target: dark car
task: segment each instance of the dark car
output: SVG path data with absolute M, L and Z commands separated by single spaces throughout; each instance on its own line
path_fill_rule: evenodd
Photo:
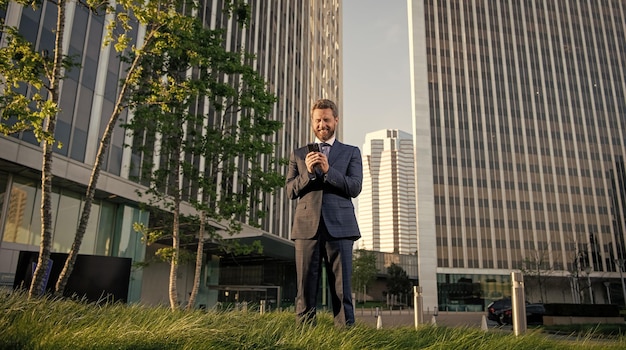
M 526 303 L 526 323 L 529 325 L 543 325 L 543 316 L 545 313 L 545 309 L 543 304 L 538 304 Z M 501 324 L 513 324 L 512 315 L 512 309 L 510 308 L 502 311 L 500 320 Z
M 502 324 L 501 317 L 502 313 L 506 310 L 510 310 L 512 306 L 512 302 L 510 298 L 499 299 L 494 301 L 487 306 L 487 314 L 488 312 L 487 318 L 498 323 L 498 324 Z

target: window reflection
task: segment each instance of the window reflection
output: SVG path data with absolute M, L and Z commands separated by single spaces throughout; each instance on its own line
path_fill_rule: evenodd
M 510 277 L 506 275 L 489 275 L 467 274 L 437 274 L 438 286 L 439 311 L 484 311 L 486 306 L 493 301 L 511 295 L 511 290 Z
M 4 227 L 4 234 L 2 238 L 4 242 L 35 246 L 39 246 L 40 242 L 41 224 L 40 205 L 41 201 L 41 193 L 36 180 L 23 179 L 15 177 L 8 195 L 9 204 Z M 53 237 L 52 252 L 69 252 L 74 239 L 82 208 L 84 204 L 79 194 L 68 191 L 53 190 L 51 197 Z M 84 254 L 111 255 L 111 247 L 115 234 L 115 222 L 117 206 L 112 203 L 103 203 L 95 201 L 92 205 L 90 218 L 83 239 L 79 253 Z M 7 176 L 0 173 L 0 208 L 4 197 L 4 192 L 7 182 Z
M 27 244 L 38 244 L 38 240 L 31 233 L 30 228 L 33 216 L 33 212 L 36 195 L 36 188 L 24 183 L 15 182 L 10 192 L 9 204 L 4 231 L 3 240 L 5 242 Z
M 79 253 L 84 254 L 93 254 L 96 250 L 95 243 L 96 245 L 96 238 L 100 213 L 100 203 L 93 203 L 91 208 L 91 212 L 79 252 Z M 81 211 L 84 204 L 83 202 L 81 206 Z
M 56 224 L 53 245 L 53 251 L 65 252 L 69 251 L 71 247 L 78 222 L 78 218 L 80 211 L 80 197 L 70 194 L 66 194 L 61 197 L 57 214 L 57 226 Z
M 100 255 L 112 255 L 111 251 L 115 229 L 115 213 L 116 207 L 114 204 L 103 202 L 100 207 L 99 222 L 95 245 L 95 254 Z

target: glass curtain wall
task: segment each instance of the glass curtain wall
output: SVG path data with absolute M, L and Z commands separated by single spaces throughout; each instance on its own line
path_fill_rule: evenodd
M 484 311 L 487 305 L 495 300 L 511 296 L 511 287 L 510 276 L 502 275 L 457 274 L 437 274 L 437 285 L 439 305 L 438 308 L 441 311 Z
M 41 225 L 40 212 L 41 190 L 38 181 L 17 177 L 13 177 L 8 194 L 8 201 L 7 214 L 4 222 L 3 243 L 12 243 L 30 246 L 39 246 L 40 242 Z M 83 202 L 81 196 L 74 192 L 63 189 L 53 189 L 52 203 L 53 219 L 53 252 L 66 252 L 70 250 L 79 221 L 79 217 Z M 111 242 L 115 233 L 112 222 L 115 218 L 116 205 L 109 203 L 95 202 L 92 208 L 90 219 L 79 253 L 86 254 L 111 255 Z
M 141 236 L 132 229 L 135 223 L 148 223 L 149 214 L 135 207 L 99 200 L 93 203 L 89 222 L 78 254 L 125 257 L 132 258 L 134 262 L 143 261 L 145 256 L 145 247 L 141 240 Z M 0 207 L 3 211 L 1 226 L 1 249 L 5 252 L 13 252 L 16 257 L 20 251 L 37 251 L 40 245 L 41 223 L 40 214 L 41 192 L 38 179 L 32 179 L 4 174 L 0 173 Z M 52 251 L 66 253 L 70 250 L 79 221 L 80 212 L 84 203 L 81 194 L 65 188 L 54 188 L 52 199 L 53 223 L 53 242 Z M 141 270 L 132 269 L 128 301 L 139 301 L 141 290 Z M 0 265 L 0 273 L 10 275 L 15 273 L 13 263 Z

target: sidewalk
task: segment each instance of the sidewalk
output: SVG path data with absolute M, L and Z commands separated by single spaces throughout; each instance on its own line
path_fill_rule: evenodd
M 483 316 L 487 317 L 485 312 L 440 312 L 435 316 L 432 312 L 425 312 L 423 319 L 424 323 L 432 323 L 434 318 L 434 322 L 438 325 L 453 327 L 472 327 L 481 328 Z M 384 310 L 380 311 L 381 319 L 383 328 L 387 328 L 409 326 L 415 326 L 413 309 L 406 309 L 404 310 Z M 356 322 L 362 322 L 366 324 L 376 326 L 378 321 L 375 315 L 375 310 L 371 309 L 356 308 L 355 313 Z M 494 327 L 497 323 L 486 320 L 489 328 Z
M 452 327 L 465 327 L 482 329 L 483 325 L 482 321 L 484 316 L 488 330 L 513 334 L 513 327 L 509 325 L 500 326 L 495 322 L 486 319 L 486 312 L 439 312 L 435 317 L 432 312 L 425 312 L 423 320 L 425 324 L 433 324 L 433 317 L 437 326 Z M 381 311 L 381 321 L 383 330 L 396 327 L 415 327 L 413 309 L 405 310 L 387 310 Z M 362 323 L 375 327 L 377 327 L 377 319 L 375 316 L 375 310 L 357 308 L 355 314 L 356 321 Z M 567 334 L 555 334 L 545 333 L 545 337 L 556 339 L 560 341 L 569 340 L 573 342 L 579 341 L 578 336 Z M 585 341 L 594 344 L 610 344 L 616 340 L 612 338 L 589 338 L 588 335 Z

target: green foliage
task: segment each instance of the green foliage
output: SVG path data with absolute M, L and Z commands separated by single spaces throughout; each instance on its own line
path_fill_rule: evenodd
M 63 72 L 77 65 L 72 58 L 62 54 L 66 1 L 50 2 L 50 4 L 57 7 L 57 21 L 54 31 L 55 35 L 54 46 L 50 52 L 46 49 L 39 51 L 34 43 L 30 43 L 21 36 L 17 28 L 5 25 L 4 20 L 0 20 L 0 36 L 3 40 L 3 44 L 0 48 L 0 76 L 2 80 L 0 99 L 0 131 L 6 135 L 22 132 L 32 132 L 42 145 L 42 163 L 41 172 L 42 176 L 41 215 L 42 229 L 38 264 L 33 274 L 30 290 L 30 296 L 38 296 L 42 290 L 45 271 L 44 266 L 49 257 L 52 244 L 52 213 L 51 202 L 52 180 L 52 147 L 55 142 L 55 128 L 59 110 L 58 105 L 60 81 L 64 79 Z M 38 1 L 29 1 L 18 0 L 19 4 L 36 8 L 42 4 Z M 0 5 L 6 9 L 7 2 L 3 1 Z M 63 147 L 59 142 L 56 147 Z
M 174 259 L 175 248 L 171 247 L 164 247 L 159 249 L 155 252 L 155 256 L 164 262 L 171 263 L 175 261 L 178 263 L 187 263 L 195 261 L 195 254 L 186 250 L 179 250 L 178 254 L 177 259 Z
M 569 335 L 586 338 L 615 338 L 620 337 L 624 338 L 626 335 L 626 324 L 623 323 L 619 324 L 579 324 L 557 325 L 549 325 L 543 326 L 543 331 L 553 334 Z
M 9 2 L 15 2 L 24 6 L 29 6 L 34 8 L 41 5 L 41 1 L 39 0 L 0 0 L 0 8 L 6 9 L 7 6 Z
M 44 120 L 58 113 L 58 108 L 56 104 L 48 99 L 48 87 L 44 84 L 48 79 L 46 67 L 50 64 L 49 57 L 34 51 L 32 44 L 19 35 L 16 28 L 3 26 L 0 28 L 2 37 L 6 42 L 6 46 L 0 48 L 0 74 L 3 78 L 4 84 L 0 98 L 0 112 L 1 116 L 0 131 L 6 135 L 27 131 L 32 131 L 40 142 L 44 140 L 52 143 L 55 137 L 44 130 Z
M 377 273 L 376 262 L 376 255 L 372 252 L 360 249 L 355 251 L 353 260 L 352 283 L 355 292 L 363 291 L 370 287 L 373 282 L 375 281 Z
M 282 176 L 276 171 L 279 161 L 269 157 L 273 151 L 272 136 L 282 125 L 266 118 L 277 98 L 266 91 L 266 83 L 247 63 L 254 58 L 242 52 L 227 52 L 222 45 L 223 31 L 206 29 L 198 20 L 189 16 L 196 3 L 186 0 L 146 1 L 118 0 L 113 7 L 107 1 L 87 0 L 80 3 L 98 15 L 109 13 L 104 44 L 113 46 L 127 66 L 126 78 L 122 79 L 116 102 L 100 146 L 89 187 L 95 189 L 102 157 L 106 152 L 112 131 L 123 109 L 130 108 L 135 112 L 136 120 L 146 117 L 149 125 L 152 117 L 160 116 L 160 122 L 144 128 L 148 138 L 166 135 L 158 150 L 161 154 L 160 168 L 148 176 L 153 180 L 148 194 L 166 210 L 172 211 L 179 204 L 184 192 L 199 191 L 202 196 L 185 199 L 215 222 L 228 221 L 227 230 L 232 233 L 240 230 L 239 221 L 251 214 L 249 224 L 257 227 L 266 210 L 257 205 L 261 197 L 284 184 Z M 55 118 L 59 111 L 55 100 L 58 96 L 59 68 L 70 69 L 76 66 L 73 58 L 52 53 L 35 51 L 32 44 L 22 38 L 15 29 L 1 24 L 2 36 L 6 43 L 0 50 L 0 73 L 5 80 L 0 100 L 1 119 L 0 132 L 7 134 L 30 131 L 47 145 L 54 143 Z M 227 1 L 223 3 L 241 24 L 247 24 L 251 9 L 244 1 Z M 205 123 L 207 115 L 193 110 L 193 106 L 203 107 L 201 100 L 214 111 L 221 114 L 216 121 Z M 175 229 L 170 232 L 156 230 L 145 236 L 146 242 L 160 239 L 168 234 L 176 236 Z M 144 39 L 136 45 L 130 34 L 140 25 L 146 28 Z M 228 180 L 237 179 L 238 188 L 216 186 L 218 177 Z M 204 157 L 212 170 L 208 173 L 201 171 L 197 163 L 198 157 Z M 42 2 L 18 0 L 20 4 L 38 7 Z M 79 245 L 85 231 L 78 228 L 75 242 Z M 176 179 L 180 176 L 193 182 L 179 185 Z M 215 130 L 201 130 L 207 124 Z M 59 15 L 66 5 L 60 2 Z M 182 153 L 195 158 L 182 159 Z M 1 1 L 0 6 L 6 7 L 7 1 Z M 271 162 L 260 162 L 265 156 Z M 48 168 L 52 162 L 44 162 Z
M 171 234 L 173 222 L 171 213 L 161 211 L 152 207 L 150 216 L 152 225 L 149 227 L 142 223 L 134 223 L 133 226 L 134 231 L 141 235 L 141 241 L 148 246 L 158 242 L 165 243 L 173 238 Z M 235 240 L 225 240 L 217 231 L 214 226 L 205 226 L 205 235 L 208 236 L 208 241 L 219 247 L 224 254 L 233 255 L 263 254 L 263 247 L 260 241 L 253 241 L 248 244 L 243 244 Z M 198 216 L 186 216 L 184 215 L 180 217 L 181 243 L 181 247 L 192 246 L 196 245 L 195 236 L 199 229 Z M 138 267 L 146 267 L 156 261 L 171 262 L 174 250 L 170 247 L 157 249 L 156 254 L 157 259 L 155 260 L 148 256 L 144 262 L 138 262 Z M 196 252 L 188 249 L 179 249 L 179 263 L 186 262 L 193 262 L 196 257 Z
M 265 208 L 259 205 L 264 196 L 285 183 L 278 171 L 272 156 L 275 144 L 270 141 L 283 124 L 267 118 L 276 100 L 275 96 L 268 92 L 265 80 L 246 63 L 252 59 L 245 53 L 227 51 L 224 47 L 224 31 L 207 29 L 199 19 L 179 12 L 183 3 L 186 10 L 196 5 L 190 2 L 149 3 L 140 5 L 122 0 L 116 26 L 122 27 L 122 34 L 111 30 L 109 38 L 126 61 L 131 62 L 136 69 L 125 82 L 131 92 L 125 100 L 133 115 L 123 126 L 133 137 L 132 150 L 145 161 L 134 169 L 138 181 L 147 187 L 143 194 L 155 216 L 151 216 L 151 229 L 141 228 L 146 242 L 171 237 L 172 247 L 157 250 L 158 257 L 171 263 L 169 291 L 171 309 L 178 309 L 176 285 L 178 264 L 193 257 L 185 247 L 185 242 L 198 242 L 195 285 L 199 282 L 202 247 L 206 237 L 229 254 L 247 254 L 263 251 L 258 241 L 248 247 L 222 237 L 222 232 L 231 234 L 240 231 L 243 222 L 256 226 L 265 213 Z M 132 26 L 134 18 L 149 27 L 142 49 L 132 48 L 126 52 L 129 42 L 123 31 Z M 181 205 L 190 203 L 193 210 L 181 211 Z
M 0 27 L 0 34 L 7 45 L 0 47 L 0 75 L 3 79 L 2 93 L 0 97 L 0 133 L 8 135 L 26 131 L 31 131 L 40 142 L 45 141 L 49 143 L 55 142 L 54 137 L 45 127 L 46 120 L 58 114 L 60 110 L 55 102 L 49 99 L 49 91 L 53 88 L 47 84 L 53 79 L 53 59 L 54 55 L 45 51 L 37 52 L 31 43 L 22 37 L 14 27 L 6 26 L 2 23 Z M 76 57 L 70 56 L 62 56 L 61 66 L 67 71 L 78 66 Z M 58 147 L 63 147 L 59 142 Z
M 141 241 L 148 246 L 160 240 L 165 238 L 165 233 L 161 230 L 155 229 L 151 229 L 142 223 L 134 223 L 133 226 L 134 231 L 140 233 L 142 236 Z
M 248 26 L 250 18 L 251 11 L 250 6 L 247 2 L 240 0 L 226 0 L 226 7 L 229 12 L 235 15 L 238 23 L 243 26 Z
M 331 314 L 319 312 L 317 326 L 296 326 L 293 312 L 273 312 L 262 315 L 258 312 L 222 312 L 216 311 L 172 312 L 165 308 L 102 303 L 98 305 L 66 300 L 53 300 L 45 298 L 29 300 L 19 293 L 1 293 L 0 298 L 0 328 L 2 332 L 0 339 L 0 349 L 203 349 L 451 349 L 571 349 L 622 349 L 626 347 L 626 339 L 622 337 L 610 340 L 595 340 L 595 330 L 590 328 L 581 336 L 546 336 L 538 331 L 516 337 L 512 333 L 500 330 L 484 332 L 477 328 L 433 326 L 405 327 L 376 329 L 357 320 L 357 325 L 348 329 L 335 329 Z
M 388 293 L 395 295 L 408 294 L 411 290 L 412 285 L 409 278 L 407 274 L 402 267 L 394 263 L 393 263 L 387 268 L 388 278 L 387 283 Z
M 172 212 L 184 193 L 193 193 L 184 199 L 216 223 L 228 222 L 227 231 L 231 233 L 240 231 L 240 223 L 250 214 L 253 219 L 248 224 L 256 225 L 254 218 L 262 218 L 266 210 L 257 205 L 263 195 L 285 184 L 277 163 L 271 156 L 274 151 L 273 135 L 282 127 L 281 123 L 267 118 L 277 98 L 267 91 L 263 78 L 245 63 L 245 54 L 226 51 L 223 46 L 223 31 L 206 29 L 196 18 L 171 14 L 159 21 L 159 31 L 143 49 L 140 62 L 141 68 L 134 80 L 133 93 L 129 100 L 135 114 L 124 126 L 134 137 L 133 150 L 144 155 L 138 180 L 149 185 L 146 198 L 151 198 L 150 204 Z M 201 168 L 197 162 L 202 157 L 206 168 Z M 155 164 L 155 145 L 159 156 Z M 206 104 L 210 107 L 208 114 L 203 108 Z M 184 179 L 181 184 L 176 177 Z M 260 160 L 269 159 L 269 164 Z M 138 16 L 148 16 L 142 12 Z

